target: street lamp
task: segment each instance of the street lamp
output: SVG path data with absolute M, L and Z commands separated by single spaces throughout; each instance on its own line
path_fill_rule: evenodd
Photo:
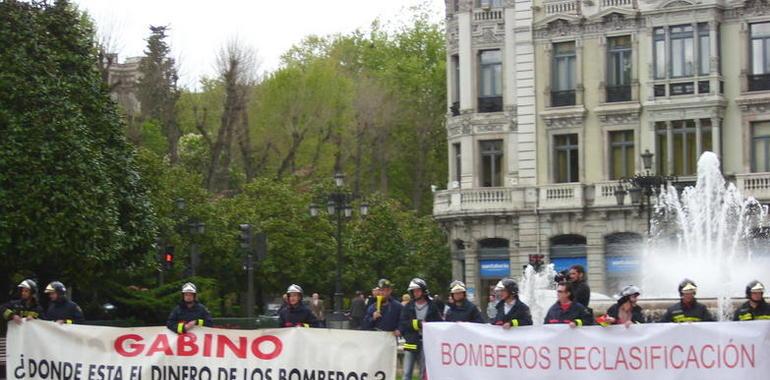
M 628 194 L 632 205 L 639 205 L 640 211 L 647 210 L 647 232 L 649 237 L 651 229 L 651 222 L 652 206 L 651 197 L 659 192 L 661 187 L 668 184 L 677 182 L 677 177 L 673 176 L 668 176 L 654 175 L 651 170 L 652 166 L 653 154 L 648 150 L 641 154 L 644 171 L 643 173 L 638 173 L 632 177 L 625 177 L 618 180 L 618 184 L 615 191 L 615 195 L 618 206 L 624 206 L 625 194 Z
M 344 174 L 337 172 L 334 177 L 335 185 L 336 189 L 323 197 L 327 199 L 326 206 L 328 215 L 336 218 L 336 236 L 337 250 L 334 303 L 334 311 L 329 320 L 338 323 L 340 328 L 345 319 L 342 310 L 342 303 L 343 296 L 341 279 L 344 255 L 343 251 L 342 236 L 343 222 L 353 217 L 353 208 L 351 204 L 354 199 L 352 194 L 344 190 Z M 310 203 L 309 210 L 311 217 L 317 217 L 320 213 L 319 207 L 317 203 Z M 366 217 L 369 212 L 369 206 L 365 203 L 361 203 L 359 207 L 359 216 Z

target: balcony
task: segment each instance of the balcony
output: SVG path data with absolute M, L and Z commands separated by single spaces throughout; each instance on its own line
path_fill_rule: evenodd
M 631 85 L 618 85 L 616 86 L 606 86 L 606 92 L 607 102 L 622 102 L 631 100 Z
M 502 105 L 503 101 L 502 96 L 497 96 L 493 97 L 478 97 L 478 113 L 501 112 L 503 109 Z
M 580 4 L 578 0 L 555 0 L 545 2 L 544 6 L 546 15 L 550 16 L 554 14 L 574 14 L 576 15 L 581 13 L 581 9 Z
M 438 216 L 458 213 L 495 212 L 511 211 L 515 209 L 522 209 L 524 204 L 523 197 L 523 193 L 520 189 L 502 188 L 478 188 L 476 189 L 460 189 L 441 191 L 435 192 L 434 205 L 434 215 Z
M 601 7 L 603 8 L 618 7 L 616 8 L 631 7 L 635 7 L 634 1 L 632 0 L 601 0 Z
M 540 209 L 569 209 L 582 208 L 584 204 L 583 185 L 580 183 L 571 183 L 567 184 L 546 185 L 539 188 L 539 193 Z
M 753 75 L 748 75 L 748 87 L 749 91 L 761 91 L 770 90 L 770 74 L 755 74 Z
M 742 174 L 736 175 L 736 186 L 744 196 L 751 196 L 760 201 L 766 201 L 770 200 L 770 173 L 753 173 L 749 174 Z
M 481 9 L 477 10 L 474 10 L 473 15 L 474 21 L 497 21 L 503 19 L 503 13 L 502 9 Z
M 555 107 L 572 106 L 576 104 L 575 90 L 568 90 L 564 91 L 551 91 L 551 107 Z
M 595 184 L 595 192 L 593 205 L 599 207 L 608 207 L 617 206 L 617 199 L 615 192 L 618 186 L 618 181 L 617 180 L 613 181 L 601 182 Z M 625 194 L 624 199 L 625 200 L 624 204 L 630 204 L 630 200 L 625 198 L 629 196 Z

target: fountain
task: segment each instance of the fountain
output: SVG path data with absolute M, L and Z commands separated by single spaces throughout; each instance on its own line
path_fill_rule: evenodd
M 522 277 L 519 281 L 519 296 L 522 301 L 529 306 L 532 316 L 535 325 L 541 325 L 549 309 L 556 300 L 554 277 L 558 274 L 554 269 L 554 264 L 548 264 L 539 271 L 536 271 L 534 267 L 530 265 L 527 266 Z

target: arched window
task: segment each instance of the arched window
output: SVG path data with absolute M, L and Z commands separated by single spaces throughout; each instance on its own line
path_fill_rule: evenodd
M 572 265 L 579 264 L 588 270 L 586 254 L 586 238 L 581 235 L 569 234 L 553 236 L 550 240 L 550 262 L 554 264 L 554 269 L 558 272 L 569 269 Z

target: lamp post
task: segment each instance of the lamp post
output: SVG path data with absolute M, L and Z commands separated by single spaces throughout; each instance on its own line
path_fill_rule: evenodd
M 342 240 L 343 222 L 353 217 L 353 210 L 351 204 L 353 197 L 351 193 L 347 192 L 344 188 L 344 175 L 339 172 L 334 175 L 335 185 L 335 190 L 330 193 L 325 195 L 327 199 L 327 214 L 336 219 L 336 235 L 335 237 L 337 245 L 336 264 L 335 287 L 334 302 L 334 311 L 330 320 L 338 323 L 341 328 L 344 317 L 342 310 L 342 302 L 343 296 L 341 279 L 344 262 L 343 244 Z M 320 215 L 320 210 L 318 204 L 312 202 L 309 207 L 309 212 L 312 217 L 316 217 Z M 367 217 L 369 209 L 367 203 L 361 203 L 359 210 L 360 217 Z
M 626 193 L 630 197 L 632 205 L 639 205 L 640 211 L 647 211 L 647 234 L 650 235 L 651 229 L 651 217 L 652 209 L 651 196 L 658 193 L 661 187 L 669 183 L 673 183 L 677 182 L 677 176 L 668 176 L 654 175 L 652 171 L 652 162 L 654 154 L 646 150 L 640 155 L 642 159 L 644 168 L 644 172 L 638 173 L 632 177 L 625 177 L 618 180 L 618 184 L 614 193 L 619 206 L 623 206 Z
M 199 248 L 196 237 L 205 233 L 205 224 L 192 217 L 185 222 L 179 224 L 178 229 L 181 235 L 187 233 L 190 237 L 190 275 L 194 277 L 197 272 L 197 267 L 199 264 Z M 175 201 L 176 210 L 181 214 L 186 208 L 186 202 L 184 198 L 177 198 Z

